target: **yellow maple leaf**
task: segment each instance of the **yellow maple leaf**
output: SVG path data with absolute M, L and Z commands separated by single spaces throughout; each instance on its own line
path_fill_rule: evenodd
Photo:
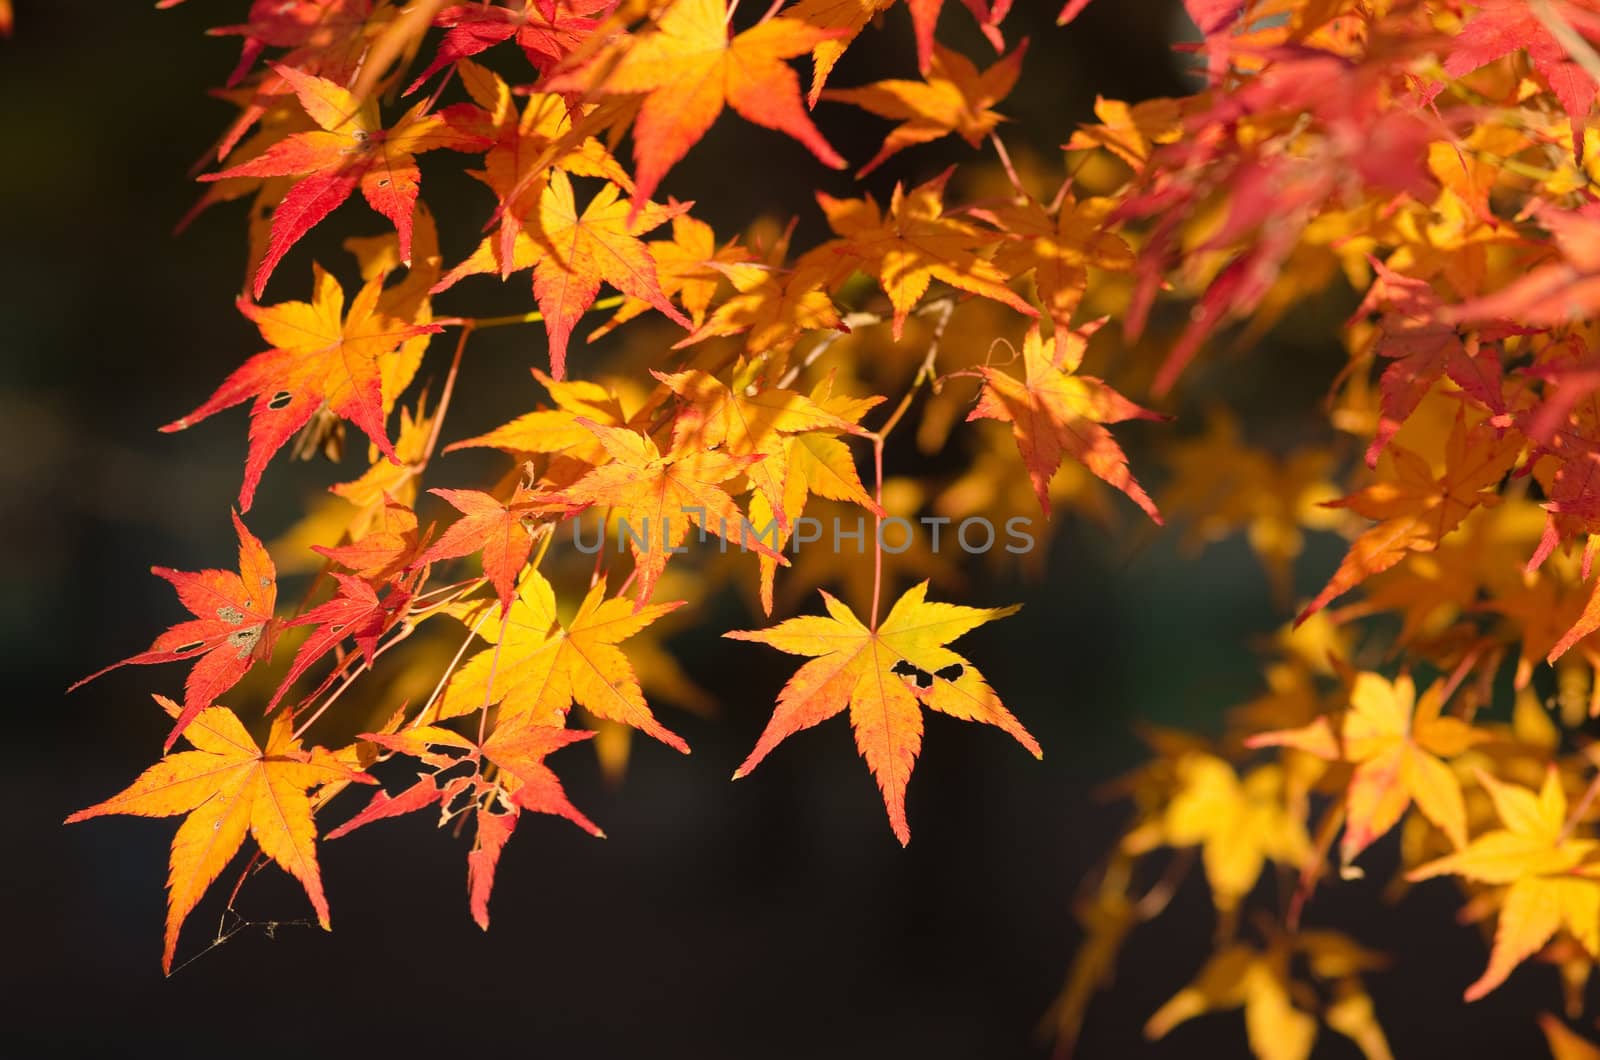
M 1407 674 L 1391 682 L 1372 672 L 1357 674 L 1337 736 L 1326 715 L 1301 729 L 1260 734 L 1245 741 L 1249 747 L 1291 746 L 1329 760 L 1343 760 L 1356 765 L 1345 794 L 1346 823 L 1341 845 L 1341 862 L 1345 875 L 1361 875 L 1352 863 L 1370 844 L 1388 832 L 1413 802 L 1459 848 L 1466 844 L 1467 817 L 1457 776 L 1442 759 L 1453 757 L 1489 737 L 1457 717 L 1441 716 L 1443 690 L 1436 682 L 1417 700 L 1414 683 Z
M 1241 778 L 1228 762 L 1204 752 L 1193 751 L 1182 754 L 1173 765 L 1178 790 L 1157 817 L 1124 837 L 1124 850 L 1137 854 L 1158 846 L 1200 847 L 1203 866 L 1218 910 L 1230 914 L 1256 883 L 1267 860 L 1298 868 L 1311 855 L 1311 845 L 1303 821 L 1286 807 L 1284 770 L 1276 765 L 1260 765 Z
M 1392 1054 L 1358 974 L 1382 966 L 1383 959 L 1333 931 L 1307 931 L 1293 937 L 1274 937 L 1264 949 L 1238 942 L 1216 952 L 1191 983 L 1166 1002 L 1146 1023 L 1145 1036 L 1153 1040 L 1163 1037 L 1178 1025 L 1205 1013 L 1243 1007 L 1249 1049 L 1258 1060 L 1307 1060 L 1319 1033 L 1319 1022 L 1351 1039 L 1368 1060 L 1392 1060 Z M 1315 1013 L 1303 1007 L 1318 995 L 1290 971 L 1303 959 L 1304 974 L 1328 986 L 1332 998 Z
M 790 654 L 812 656 L 780 691 L 774 716 L 733 778 L 747 776 L 785 737 L 833 717 L 848 707 L 859 750 L 879 783 L 894 833 L 904 846 L 910 837 L 904 806 L 905 792 L 922 740 L 921 706 L 965 720 L 980 721 L 1004 729 L 1037 758 L 1043 756 L 1036 741 L 1002 703 L 972 663 L 944 646 L 979 626 L 1015 613 L 1020 607 L 983 609 L 926 601 L 926 581 L 905 592 L 876 629 L 863 624 L 849 608 L 826 592 L 822 593 L 829 616 L 799 616 L 764 630 L 730 631 L 725 637 L 768 644 Z
M 633 601 L 607 597 L 604 581 L 593 584 L 570 623 L 559 620 L 553 587 L 537 569 L 526 571 L 509 609 L 502 616 L 497 599 L 450 607 L 447 611 L 468 626 L 489 635 L 492 645 L 466 661 L 452 677 L 431 721 L 459 716 L 498 704 L 502 720 L 529 717 L 534 725 L 561 726 L 574 702 L 596 717 L 629 725 L 686 754 L 690 749 L 683 739 L 656 721 L 645 700 L 632 664 L 617 645 L 678 606 L 682 602 L 637 607 Z
M 1450 874 L 1490 885 L 1507 885 L 1488 966 L 1463 995 L 1468 1002 L 1480 999 L 1500 985 L 1518 964 L 1541 949 L 1563 927 L 1594 957 L 1600 955 L 1600 884 L 1595 867 L 1583 864 L 1600 843 L 1571 835 L 1567 823 L 1567 801 L 1557 769 L 1551 764 L 1539 793 L 1503 782 L 1480 770 L 1478 778 L 1490 796 L 1504 828 L 1479 836 L 1463 850 L 1428 863 L 1409 873 L 1407 879 L 1417 881 Z
M 315 851 L 316 830 L 308 790 L 322 785 L 353 780 L 372 781 L 320 748 L 304 750 L 291 733 L 293 720 L 288 711 L 278 714 L 264 748 L 256 744 L 232 710 L 217 704 L 200 712 L 182 732 L 194 750 L 168 753 L 123 792 L 66 818 L 66 824 L 112 813 L 156 817 L 188 814 L 172 842 L 168 883 L 168 913 L 162 964 L 170 972 L 182 923 L 241 846 L 247 833 L 254 837 L 264 854 L 301 882 L 325 931 L 331 927 Z M 178 705 L 163 696 L 154 697 L 170 716 L 179 714 Z

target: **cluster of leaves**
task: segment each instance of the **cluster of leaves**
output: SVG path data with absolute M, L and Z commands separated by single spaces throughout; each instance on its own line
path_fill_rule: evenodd
M 1249 340 L 1320 291 L 1346 285 L 1360 297 L 1342 332 L 1349 366 L 1332 381 L 1326 404 L 1335 440 L 1282 457 L 1249 449 L 1234 418 L 1219 412 L 1206 433 L 1174 447 L 1165 512 L 1186 521 L 1194 543 L 1245 530 L 1286 604 L 1305 530 L 1337 531 L 1350 538 L 1343 560 L 1274 643 L 1260 697 L 1234 708 L 1218 738 L 1151 730 L 1154 760 L 1118 785 L 1134 804 L 1133 822 L 1078 906 L 1087 938 L 1053 1014 L 1069 1046 L 1128 933 L 1164 908 L 1196 860 L 1218 916 L 1217 952 L 1145 1026 L 1152 1039 L 1205 1012 L 1242 1008 L 1251 1051 L 1266 1059 L 1307 1057 L 1322 1027 L 1348 1038 L 1371 1060 L 1391 1053 L 1362 977 L 1391 959 L 1306 923 L 1330 866 L 1348 881 L 1376 864 L 1389 878 L 1387 900 L 1428 879 L 1451 878 L 1465 897 L 1461 918 L 1490 936 L 1488 965 L 1463 993 L 1469 1003 L 1491 993 L 1529 959 L 1559 968 L 1568 1018 L 1584 1014 L 1585 985 L 1600 954 L 1600 861 L 1594 856 L 1598 760 L 1581 729 L 1600 709 L 1600 580 L 1590 577 L 1600 498 L 1591 470 L 1599 457 L 1600 139 L 1591 113 L 1600 84 L 1600 4 L 1579 0 L 1190 3 L 1206 87 L 1188 98 L 1101 104 L 1071 146 L 1113 153 L 1129 170 L 1112 215 L 1138 246 L 1124 332 L 1137 338 L 1172 289 L 1193 302 L 1152 381 L 1157 395 L 1183 385 L 1186 367 L 1234 323 Z M 1548 1014 L 1540 1022 L 1558 1057 L 1594 1057 L 1600 1052 Z M 1340 436 L 1365 447 L 1353 461 Z
M 525 811 L 558 815 L 597 835 L 544 759 L 587 737 L 615 769 L 634 730 L 687 753 L 644 692 L 695 708 L 705 699 L 657 645 L 678 594 L 731 581 L 771 616 L 822 585 L 823 610 L 731 635 L 804 657 L 738 778 L 793 733 L 846 711 L 900 842 L 924 708 L 1001 728 L 1037 757 L 1039 745 L 952 641 L 1016 609 L 932 602 L 927 583 L 952 574 L 936 549 L 793 550 L 804 513 L 871 521 L 1073 510 L 1100 520 L 1178 516 L 1195 544 L 1245 531 L 1287 608 L 1305 531 L 1347 534 L 1346 558 L 1266 659 L 1264 695 L 1234 711 L 1221 738 L 1153 732 L 1154 761 L 1125 782 L 1134 820 L 1082 902 L 1086 941 L 1055 1012 L 1068 1047 L 1128 932 L 1159 913 L 1196 858 L 1217 910 L 1217 949 L 1193 982 L 1149 1020 L 1152 1038 L 1205 1011 L 1240 1007 L 1259 1057 L 1304 1058 L 1324 1024 L 1377 1060 L 1389 1051 L 1362 978 L 1385 959 L 1340 933 L 1301 926 L 1329 864 L 1359 876 L 1376 841 L 1398 832 L 1399 887 L 1449 876 L 1492 941 L 1487 968 L 1465 995 L 1480 998 L 1532 958 L 1561 968 L 1572 1018 L 1600 947 L 1597 759 L 1577 731 L 1600 707 L 1600 577 L 1590 576 L 1600 522 L 1600 254 L 1599 1 L 1585 0 L 1189 0 L 1198 91 L 1181 99 L 1102 101 L 1056 162 L 1015 165 L 997 131 L 1027 50 L 1003 31 L 1009 2 L 964 1 L 997 56 L 987 68 L 935 40 L 939 0 L 907 0 L 919 76 L 828 88 L 839 55 L 894 30 L 894 0 L 800 0 L 745 18 L 723 0 L 255 1 L 233 34 L 245 43 L 225 96 L 238 106 L 198 206 L 249 202 L 249 264 L 239 305 L 266 343 L 173 431 L 252 399 L 240 508 L 246 514 L 275 453 L 340 453 L 347 420 L 369 439 L 368 467 L 274 546 L 286 571 L 314 572 L 297 609 L 279 611 L 275 562 L 237 514 L 239 572 L 160 570 L 192 614 L 126 663 L 192 663 L 163 757 L 125 792 L 80 813 L 188 814 L 172 847 L 166 966 L 184 920 L 245 840 L 296 877 L 327 926 L 315 841 L 326 802 L 403 759 L 413 770 L 321 837 L 424 809 L 475 833 L 467 863 L 471 912 L 486 927 L 497 859 Z M 974 164 L 876 199 L 815 197 L 832 237 L 799 251 L 781 217 L 721 239 L 687 202 L 656 193 L 715 123 L 750 122 L 799 141 L 821 167 L 848 167 L 811 115 L 820 104 L 853 106 L 895 123 L 860 173 L 949 135 L 981 152 Z M 1169 446 L 1166 489 L 1146 493 L 1109 425 L 1161 417 L 1122 395 L 1136 386 L 1170 404 L 1230 335 L 1247 347 L 1298 304 L 1348 287 L 1359 297 L 1317 441 L 1285 457 L 1252 447 L 1227 413 Z M 509 470 L 490 488 L 431 487 L 452 512 L 441 531 L 416 513 L 477 330 L 541 323 L 549 343 L 531 372 L 549 400 L 491 432 L 448 445 L 502 452 Z M 446 263 L 420 189 L 419 154 L 474 159 L 486 236 L 464 260 Z M 295 248 L 357 191 L 394 232 L 349 240 L 356 294 Z M 358 716 L 346 691 L 418 632 L 407 706 Z M 434 300 L 528 270 L 533 308 L 512 318 L 443 315 Z M 964 419 L 969 439 L 936 476 L 884 478 L 885 443 L 908 420 L 921 453 L 941 452 Z M 624 346 L 611 375 L 571 344 L 584 315 L 603 309 Z M 629 555 L 576 556 L 562 543 L 573 525 L 628 529 Z M 272 731 L 259 745 L 218 698 L 260 694 Z M 435 406 L 419 380 L 435 334 L 457 333 Z M 310 264 L 311 301 L 259 302 Z M 302 742 L 341 719 L 354 736 L 330 750 Z M 722 539 L 715 556 L 675 558 L 691 534 Z M 1586 1056 L 1570 1030 L 1546 1019 L 1554 1049 Z M 423 652 L 437 626 L 457 630 L 442 653 Z M 809 89 L 791 63 L 810 56 Z

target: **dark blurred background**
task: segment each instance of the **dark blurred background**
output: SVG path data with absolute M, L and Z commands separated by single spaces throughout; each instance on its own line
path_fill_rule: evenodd
M 492 932 L 481 934 L 466 914 L 463 846 L 418 815 L 345 839 L 321 852 L 337 929 L 249 926 L 166 981 L 158 969 L 167 845 L 176 822 L 112 818 L 63 829 L 63 816 L 123 788 L 157 754 L 166 726 L 146 692 L 178 688 L 181 669 L 124 670 L 68 697 L 62 691 L 82 674 L 139 649 L 182 613 L 151 563 L 191 569 L 232 564 L 227 507 L 237 490 L 246 432 L 242 409 L 172 437 L 154 428 L 195 406 L 259 341 L 231 304 L 243 269 L 243 208 L 217 207 L 176 240 L 169 232 L 198 192 L 185 175 L 231 114 L 203 93 L 232 69 L 237 43 L 202 31 L 244 17 L 244 0 L 198 0 L 162 13 L 145 0 L 18 0 L 18 37 L 0 45 L 0 291 L 0 415 L 6 762 L 0 776 L 5 924 L 0 1049 L 5 1055 L 465 1055 L 479 1050 L 562 1057 L 1028 1057 L 1049 1051 L 1038 1029 L 1079 939 L 1070 901 L 1116 836 L 1126 810 L 1096 800 L 1092 788 L 1139 761 L 1139 719 L 1215 731 L 1220 710 L 1258 691 L 1252 640 L 1281 622 L 1258 564 L 1238 539 L 1184 558 L 1165 535 L 1126 536 L 1064 518 L 1043 581 L 989 580 L 972 603 L 1024 602 L 1024 615 L 961 642 L 1047 751 L 1035 764 L 1002 734 L 932 716 L 908 801 L 915 842 L 900 850 L 842 719 L 795 738 L 739 785 L 726 781 L 763 726 L 789 664 L 774 651 L 726 648 L 712 634 L 753 620 L 732 597 L 706 606 L 708 628 L 680 631 L 671 647 L 723 707 L 715 720 L 661 710 L 696 749 L 689 759 L 642 740 L 620 788 L 606 786 L 592 757 L 573 751 L 559 765 L 574 798 L 612 837 L 597 843 L 555 818 L 525 820 L 501 865 Z M 1380 949 L 1404 939 L 1396 970 L 1371 977 L 1379 1009 L 1400 1057 L 1522 1055 L 1538 1041 L 1527 1012 L 1553 995 L 1553 970 L 1524 970 L 1486 1002 L 1464 1009 L 1456 999 L 1485 956 L 1438 891 L 1385 907 L 1374 884 L 1355 883 L 1320 896 L 1310 915 Z M 1068 31 L 1053 28 L 1055 2 L 1018 3 L 1005 29 L 1033 41 L 1007 142 L 1046 161 L 1099 94 L 1134 99 L 1187 90 L 1167 46 L 1186 24 L 1163 0 L 1102 0 Z M 1143 1019 L 1199 969 L 1213 924 L 1205 888 L 1195 879 L 1164 918 L 1134 933 L 1113 987 L 1093 1004 L 1079 1057 L 1246 1055 L 1238 1013 L 1194 1020 L 1153 1046 L 1139 1036 Z M 784 202 L 806 213 L 802 240 L 818 235 L 808 189 L 855 193 L 849 176 L 825 174 L 798 145 L 727 115 L 662 189 L 696 197 L 721 234 Z M 542 335 L 480 335 L 448 436 L 480 432 L 523 410 Z M 1288 362 L 1265 351 L 1248 399 L 1289 437 L 1341 354 L 1328 342 Z M 316 491 L 350 471 L 277 460 L 269 471 L 251 525 L 266 539 L 284 531 Z M 480 188 L 425 159 L 424 196 L 443 220 L 446 261 L 460 260 L 487 208 Z M 911 74 L 909 21 L 898 6 L 839 65 L 834 86 Z M 239 910 L 261 922 L 304 916 L 304 899 L 284 875 L 263 872 L 247 888 Z M 338 238 L 383 231 L 381 219 L 354 204 L 341 210 L 283 266 L 336 257 Z M 833 106 L 818 121 L 847 158 L 869 158 L 887 125 Z M 912 151 L 867 185 L 881 197 L 897 176 L 921 180 L 970 153 L 956 141 Z M 948 3 L 940 35 L 986 65 L 993 59 L 964 8 Z M 223 905 L 214 892 L 189 920 L 179 959 L 203 948 Z M 1338 543 L 1323 542 L 1300 566 L 1302 592 L 1328 573 Z M 1349 1043 L 1324 1032 L 1318 1056 L 1355 1057 Z M 521 280 L 507 287 L 504 312 L 526 307 Z

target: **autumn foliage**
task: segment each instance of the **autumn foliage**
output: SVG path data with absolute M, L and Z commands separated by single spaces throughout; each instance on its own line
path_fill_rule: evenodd
M 555 772 L 586 741 L 617 771 L 635 732 L 687 754 L 661 703 L 695 706 L 699 693 L 659 643 L 674 611 L 732 584 L 762 616 L 726 650 L 787 652 L 796 664 L 737 780 L 812 725 L 855 740 L 901 844 L 926 710 L 1000 729 L 1036 759 L 1042 748 L 956 641 L 984 624 L 1030 620 L 972 583 L 965 602 L 931 598 L 937 546 L 893 547 L 913 525 L 1033 518 L 1042 543 L 1067 518 L 1203 543 L 1244 533 L 1276 591 L 1287 626 L 1264 654 L 1261 696 L 1234 708 L 1221 735 L 1147 729 L 1151 762 L 1120 782 L 1130 823 L 1079 899 L 1085 938 L 1051 1020 L 1067 1052 L 1129 933 L 1161 914 L 1178 887 L 1205 888 L 1215 909 L 1215 949 L 1145 1027 L 1152 1039 L 1208 1012 L 1243 1008 L 1247 1047 L 1264 1060 L 1305 1058 L 1320 1034 L 1344 1035 L 1370 1060 L 1390 1053 L 1363 976 L 1403 960 L 1353 924 L 1326 925 L 1317 898 L 1372 869 L 1402 888 L 1452 889 L 1487 948 L 1466 1003 L 1541 962 L 1561 972 L 1555 1006 L 1577 1020 L 1600 945 L 1600 757 L 1583 732 L 1600 705 L 1600 187 L 1600 0 L 1189 0 L 1193 95 L 1097 105 L 1094 123 L 1049 130 L 1063 154 L 1026 161 L 1006 150 L 1006 100 L 1029 62 L 1029 44 L 1007 33 L 1008 0 L 797 0 L 741 10 L 723 0 L 254 0 L 225 33 L 244 45 L 223 96 L 238 108 L 201 177 L 191 224 L 240 225 L 249 249 L 238 305 L 262 340 L 202 405 L 161 429 L 247 439 L 234 514 L 237 570 L 155 570 L 187 613 L 120 665 L 160 666 L 166 752 L 124 791 L 75 815 L 183 816 L 172 845 L 163 967 L 179 959 L 188 915 L 225 872 L 275 863 L 301 884 L 323 928 L 331 908 L 318 867 L 350 830 L 421 812 L 465 838 L 469 911 L 487 929 L 497 861 L 526 814 L 552 814 L 601 837 Z M 714 232 L 672 175 L 713 127 L 746 122 L 798 141 L 818 168 L 868 174 L 947 136 L 970 147 L 970 162 L 885 196 L 818 194 L 740 232 Z M 1194 373 L 1224 363 L 1305 304 L 1342 305 L 1346 368 L 1322 380 L 1326 414 L 1293 452 L 1252 441 L 1250 423 L 1181 400 Z M 449 408 L 472 398 L 474 333 L 505 326 L 531 333 L 526 412 L 478 438 L 450 430 Z M 276 456 L 336 455 L 364 446 L 364 469 L 268 549 L 247 524 Z M 481 182 L 470 254 L 445 260 L 418 158 Z M 839 56 L 909 32 L 916 66 L 875 84 L 834 84 Z M 1344 558 L 1309 599 L 1294 600 L 1294 568 L 1311 534 L 1344 536 Z M 829 115 L 850 106 L 886 123 L 876 154 L 846 159 L 829 140 Z M 354 217 L 357 192 L 390 234 L 347 239 L 335 260 L 313 261 L 303 240 Z M 363 680 L 390 651 L 415 677 L 416 697 L 376 705 Z M 503 453 L 498 481 L 450 481 L 435 462 L 467 447 Z M 514 316 L 472 316 L 472 295 L 497 283 L 531 287 Z M 800 546 L 822 521 L 865 526 L 866 549 Z M 1600 1056 L 1560 1019 L 1537 1016 L 1559 1058 Z M 957 561 L 1036 569 L 1043 555 L 995 548 Z M 939 39 L 959 19 L 993 50 L 967 55 Z M 931 468 L 885 478 L 889 440 Z M 615 332 L 621 354 L 598 362 L 587 343 Z M 828 233 L 804 246 L 791 214 Z M 574 549 L 597 535 L 627 548 Z

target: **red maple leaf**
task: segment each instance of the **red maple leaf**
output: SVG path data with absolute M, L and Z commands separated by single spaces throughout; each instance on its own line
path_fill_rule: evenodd
M 333 572 L 340 588 L 336 596 L 286 624 L 292 626 L 312 625 L 316 627 L 297 652 L 286 675 L 268 704 L 267 713 L 273 711 L 295 681 L 345 639 L 353 639 L 368 666 L 373 662 L 378 640 L 406 613 L 412 594 L 407 585 L 394 585 L 381 599 L 373 587 L 360 577 Z
M 489 145 L 483 138 L 455 127 L 448 112 L 425 114 L 426 104 L 417 105 L 388 130 L 380 125 L 376 100 L 361 101 L 340 85 L 286 66 L 276 66 L 274 71 L 291 85 L 305 111 L 321 128 L 288 136 L 257 157 L 218 173 L 201 176 L 202 182 L 241 177 L 298 177 L 274 212 L 269 245 L 254 279 L 253 293 L 258 299 L 277 264 L 293 245 L 359 188 L 370 206 L 393 222 L 400 238 L 400 258 L 410 264 L 413 217 L 421 179 L 414 155 L 441 148 L 468 150 Z
M 237 683 L 257 661 L 268 659 L 282 624 L 273 615 L 276 599 L 276 570 L 266 549 L 234 513 L 233 520 L 239 542 L 238 573 L 212 569 L 192 573 L 154 566 L 152 573 L 169 581 L 194 619 L 178 623 L 157 638 L 148 650 L 117 662 L 71 685 L 69 692 L 110 671 L 126 665 L 143 665 L 192 660 L 196 661 L 186 680 L 183 707 L 163 747 L 169 750 L 191 720 Z
M 1457 78 L 1524 48 L 1535 71 L 1543 77 L 1569 117 L 1576 133 L 1586 120 L 1599 88 L 1525 0 L 1479 0 L 1477 12 L 1451 40 L 1451 49 L 1443 64 L 1445 72 Z M 1600 12 L 1565 0 L 1552 0 L 1550 8 L 1577 32 L 1592 39 L 1600 39 Z M 1575 148 L 1580 151 L 1583 139 L 1580 131 L 1574 138 Z M 1436 95 L 1442 86 L 1435 86 L 1428 95 Z
M 601 22 L 596 16 L 610 12 L 617 0 L 524 0 L 519 9 L 493 5 L 465 4 L 446 8 L 434 17 L 434 25 L 447 31 L 433 62 L 405 89 L 409 96 L 438 71 L 514 37 L 533 65 L 543 70 L 564 60 Z

